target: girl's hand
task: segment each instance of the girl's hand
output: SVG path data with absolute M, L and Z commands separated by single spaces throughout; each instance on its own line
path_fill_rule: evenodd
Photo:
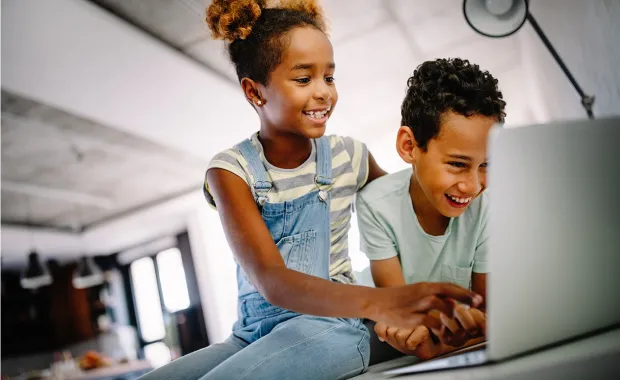
M 399 287 L 377 289 L 375 295 L 380 298 L 374 300 L 374 313 L 369 318 L 395 328 L 415 329 L 418 325 L 423 325 L 430 329 L 441 329 L 443 325 L 439 313 L 429 313 L 430 311 L 438 311 L 452 318 L 454 314 L 455 300 L 475 307 L 482 302 L 482 297 L 470 291 L 456 285 L 447 283 L 427 283 L 423 282 Z

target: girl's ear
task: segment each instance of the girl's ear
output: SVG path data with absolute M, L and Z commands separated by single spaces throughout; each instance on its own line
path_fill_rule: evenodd
M 253 104 L 255 106 L 260 107 L 265 104 L 265 100 L 262 98 L 258 83 L 249 78 L 243 78 L 241 81 L 241 87 L 244 94 L 249 103 Z

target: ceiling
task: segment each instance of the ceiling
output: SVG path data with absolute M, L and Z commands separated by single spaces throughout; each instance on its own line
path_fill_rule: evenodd
M 51 227 L 63 230 L 80 230 L 134 211 L 199 189 L 206 163 L 199 159 L 180 152 L 25 98 L 2 90 L 2 223 Z
M 442 57 L 457 57 L 468 58 L 499 78 L 508 101 L 508 124 L 518 125 L 533 121 L 531 110 L 516 94 L 522 89 L 522 59 L 519 39 L 516 35 L 502 39 L 490 39 L 477 34 L 468 26 L 462 13 L 461 1 L 451 0 L 417 1 L 403 0 L 321 0 L 329 19 L 330 35 L 334 47 L 338 69 L 336 77 L 341 96 L 338 109 L 329 125 L 337 127 L 339 133 L 356 135 L 388 122 L 398 123 L 399 106 L 403 96 L 406 80 L 416 66 L 426 60 Z M 207 69 L 237 86 L 236 74 L 227 56 L 224 42 L 211 39 L 203 16 L 210 0 L 160 0 L 138 1 L 114 0 L 89 0 L 101 7 L 132 24 L 197 62 Z M 358 111 L 372 109 L 372 113 Z

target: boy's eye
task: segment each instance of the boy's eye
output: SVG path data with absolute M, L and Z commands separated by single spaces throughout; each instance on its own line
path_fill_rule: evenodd
M 466 168 L 467 166 L 468 165 L 462 162 L 458 162 L 454 161 L 455 162 L 448 162 L 448 164 L 456 168 Z
M 336 79 L 332 76 L 329 76 L 325 78 L 326 82 L 329 83 L 333 83 L 335 80 Z
M 306 84 L 310 82 L 310 78 L 297 78 L 293 80 L 295 81 L 302 84 Z
M 479 166 L 482 168 L 487 168 L 488 167 L 488 163 L 484 163 Z

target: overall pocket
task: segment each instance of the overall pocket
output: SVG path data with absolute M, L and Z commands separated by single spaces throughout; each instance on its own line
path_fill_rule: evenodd
M 441 264 L 441 275 L 442 281 L 456 284 L 466 289 L 470 289 L 473 266 L 468 267 L 464 268 L 446 264 Z
M 313 274 L 312 272 L 315 256 L 316 236 L 316 232 L 312 230 L 305 232 L 285 237 L 276 243 L 276 245 L 281 254 L 287 268 L 308 274 Z
M 286 312 L 286 310 L 268 303 L 263 297 L 257 297 L 255 298 L 241 299 L 240 306 L 242 321 L 244 327 L 268 318 L 273 317 Z

